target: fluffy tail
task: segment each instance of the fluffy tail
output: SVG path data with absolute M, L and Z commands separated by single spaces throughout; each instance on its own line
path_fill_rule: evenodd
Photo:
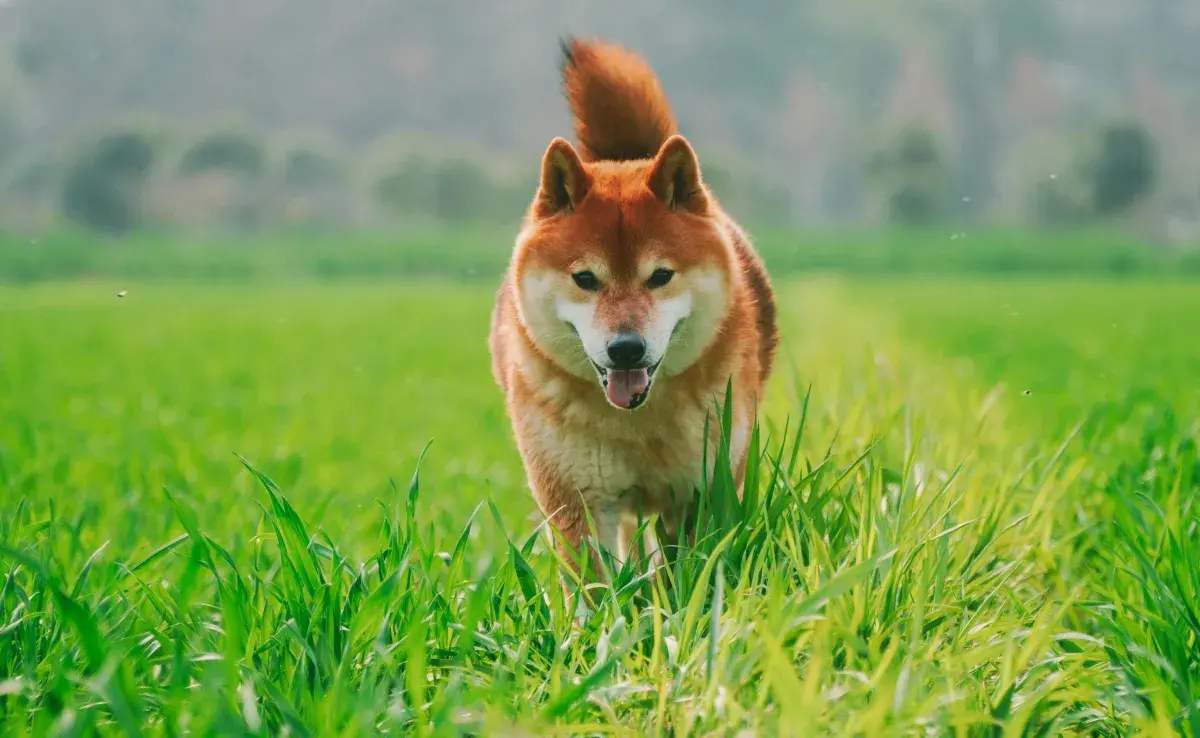
M 643 58 L 619 46 L 606 43 L 568 38 L 561 43 L 564 56 L 562 72 L 564 91 L 573 115 L 580 152 L 585 160 L 632 160 L 653 158 L 663 143 L 676 132 L 676 124 L 667 99 L 656 76 Z

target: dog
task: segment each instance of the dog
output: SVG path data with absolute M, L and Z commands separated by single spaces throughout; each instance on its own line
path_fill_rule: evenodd
M 647 549 L 660 557 L 661 545 L 676 541 L 699 483 L 711 471 L 721 433 L 715 411 L 732 386 L 734 419 L 728 433 L 738 490 L 742 486 L 748 442 L 765 384 L 771 373 L 778 341 L 774 292 L 766 269 L 743 229 L 724 211 L 703 181 L 697 154 L 682 135 L 657 77 L 642 56 L 611 42 L 570 38 L 563 41 L 562 85 L 573 117 L 578 149 L 562 137 L 553 138 L 542 157 L 540 183 L 517 235 L 509 267 L 496 296 L 489 339 L 493 374 L 502 391 L 530 488 L 540 509 L 557 530 L 563 556 L 579 571 L 581 543 L 599 544 L 623 564 L 634 547 L 639 516 L 658 516 L 667 540 L 647 535 Z

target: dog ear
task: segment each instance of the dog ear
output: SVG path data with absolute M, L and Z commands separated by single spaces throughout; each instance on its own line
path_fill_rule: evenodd
M 574 147 L 566 140 L 557 136 L 549 145 L 543 157 L 541 171 L 541 179 L 536 200 L 536 214 L 540 217 L 548 217 L 563 212 L 573 211 L 587 194 L 590 184 L 590 179 L 581 159 Z
M 696 214 L 704 214 L 708 211 L 709 198 L 701 179 L 699 162 L 693 149 L 682 135 L 673 135 L 664 142 L 655 158 L 649 177 L 649 186 L 655 196 L 673 210 L 682 210 Z

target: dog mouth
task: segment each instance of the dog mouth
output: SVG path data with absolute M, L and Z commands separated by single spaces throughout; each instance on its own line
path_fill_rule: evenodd
M 649 396 L 652 387 L 655 374 L 662 360 L 660 360 L 652 365 L 628 370 L 608 369 L 592 361 L 602 387 L 610 404 L 620 409 L 633 410 L 643 405 Z

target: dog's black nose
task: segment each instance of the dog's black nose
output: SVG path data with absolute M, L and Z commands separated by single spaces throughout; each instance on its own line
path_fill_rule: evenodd
M 643 360 L 646 350 L 646 343 L 638 333 L 626 331 L 619 333 L 611 339 L 607 345 L 607 353 L 615 369 L 624 370 L 638 368 Z

